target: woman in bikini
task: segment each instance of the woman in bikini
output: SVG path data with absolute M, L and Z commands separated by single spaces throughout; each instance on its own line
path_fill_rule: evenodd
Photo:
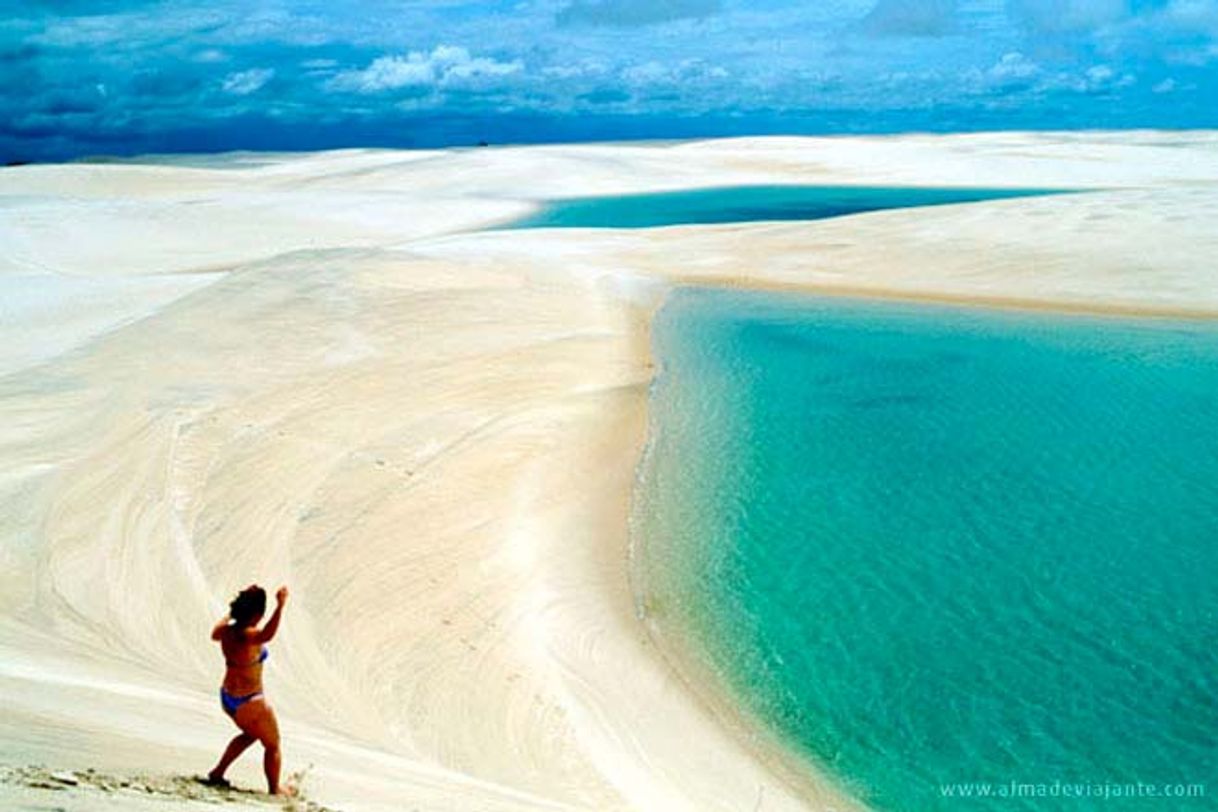
M 280 587 L 276 594 L 277 606 L 267 623 L 258 629 L 266 608 L 266 590 L 256 585 L 251 585 L 239 593 L 230 605 L 230 611 L 212 630 L 211 639 L 220 643 L 227 667 L 220 693 L 222 708 L 242 732 L 231 740 L 217 765 L 208 775 L 208 783 L 227 785 L 224 775 L 229 766 L 257 740 L 264 746 L 264 768 L 270 794 L 282 794 L 279 783 L 281 757 L 279 733 L 276 716 L 262 693 L 262 666 L 269 654 L 266 644 L 276 635 L 288 594 L 287 587 Z

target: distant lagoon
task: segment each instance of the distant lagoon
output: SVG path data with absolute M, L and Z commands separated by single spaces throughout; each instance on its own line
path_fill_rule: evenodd
M 674 293 L 654 324 L 654 349 L 662 368 L 651 397 L 652 431 L 634 508 L 636 588 L 649 621 L 680 640 L 729 696 L 800 758 L 820 766 L 873 809 L 898 811 L 1211 809 L 1218 781 L 1218 327 L 1211 323 L 1061 315 L 693 289 Z M 1062 783 L 1109 795 L 1063 798 Z M 1134 785 L 1154 786 L 1158 798 L 1129 796 Z M 1017 784 L 1032 796 L 1003 798 Z M 991 799 L 962 798 L 965 792 L 990 792 Z
M 889 209 L 967 203 L 1063 193 L 1069 190 L 1049 189 L 943 188 L 844 186 L 768 185 L 723 187 L 623 195 L 571 198 L 543 201 L 538 211 L 508 224 L 509 229 L 554 228 L 611 228 L 632 229 L 679 225 L 770 221 L 815 220 Z

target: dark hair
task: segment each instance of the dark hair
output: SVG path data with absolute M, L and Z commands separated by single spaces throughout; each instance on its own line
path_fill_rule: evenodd
M 248 626 L 266 611 L 266 592 L 261 586 L 253 585 L 241 591 L 230 604 L 230 616 L 238 626 Z

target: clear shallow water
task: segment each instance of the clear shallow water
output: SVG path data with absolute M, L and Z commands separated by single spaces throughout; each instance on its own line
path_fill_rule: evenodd
M 795 220 L 813 220 L 887 209 L 974 202 L 1061 193 L 1065 190 L 1022 189 L 797 186 L 764 186 L 725 187 L 629 195 L 578 198 L 550 201 L 538 212 L 507 225 L 515 229 L 560 227 L 577 228 L 643 228 L 672 225 Z
M 653 435 L 636 504 L 636 576 L 649 617 L 686 640 L 736 698 L 797 752 L 828 769 L 871 806 L 883 810 L 1213 810 L 1218 796 L 1218 329 L 1212 325 L 976 311 L 943 307 L 684 290 L 674 295 L 657 320 L 654 341 L 663 369 L 652 395 Z M 1031 797 L 985 801 L 943 797 L 943 784 L 1010 781 L 1051 786 L 1057 781 L 1125 793 L 1132 782 L 1205 783 L 1208 797 L 1159 799 Z

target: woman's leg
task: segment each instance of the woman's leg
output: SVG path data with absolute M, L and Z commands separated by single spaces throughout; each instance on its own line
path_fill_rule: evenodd
M 233 738 L 226 748 L 219 762 L 208 775 L 209 780 L 219 782 L 223 780 L 226 771 L 237 758 L 257 740 L 253 735 L 243 732 Z
M 281 794 L 279 780 L 281 769 L 281 755 L 279 733 L 276 716 L 266 700 L 260 697 L 247 703 L 238 709 L 236 716 L 237 723 L 243 731 L 262 743 L 264 750 L 264 769 L 270 794 Z
M 273 743 L 264 742 L 264 771 L 268 785 L 268 792 L 273 795 L 281 793 L 279 782 L 282 760 L 279 742 L 277 736 Z

